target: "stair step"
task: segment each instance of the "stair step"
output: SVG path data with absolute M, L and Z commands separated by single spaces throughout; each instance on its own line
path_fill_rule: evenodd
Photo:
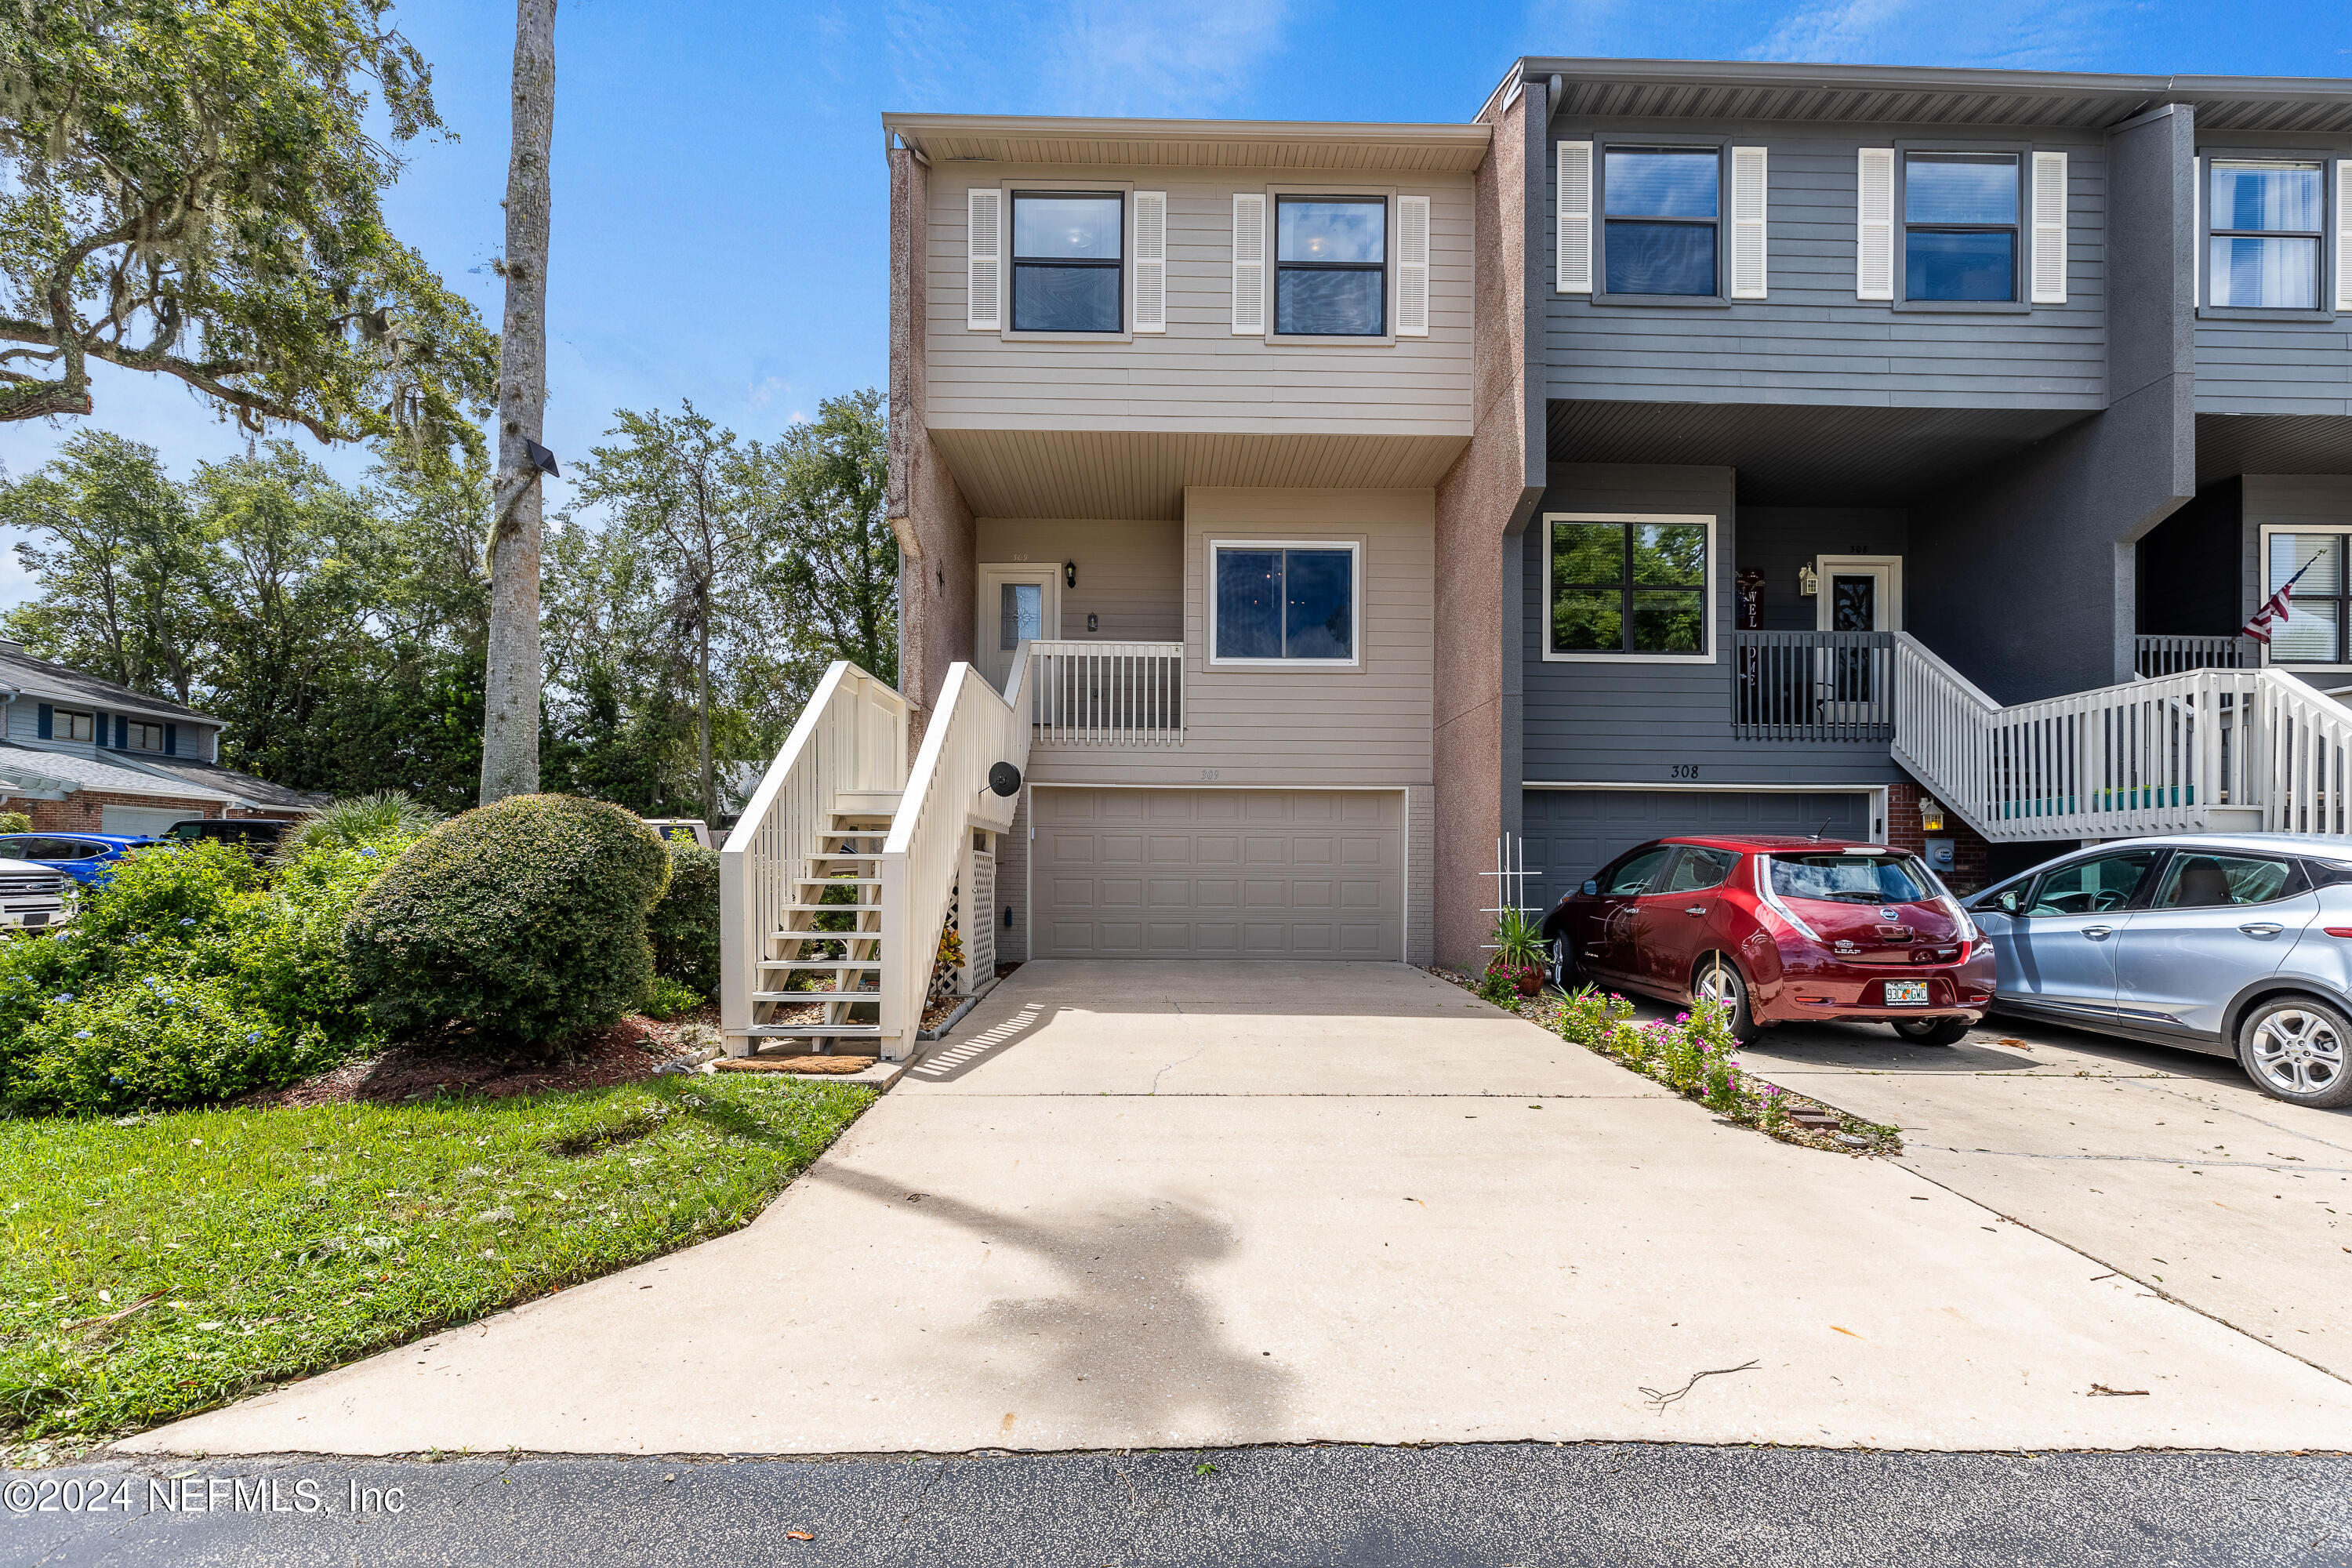
M 810 1005 L 820 1002 L 877 1003 L 879 999 L 879 990 L 851 990 L 778 991 L 755 991 L 752 994 L 753 1001 L 782 1004 Z
M 812 862 L 825 862 L 852 860 L 864 861 L 879 861 L 883 857 L 880 853 L 817 851 L 811 854 L 808 858 Z
M 846 887 L 880 886 L 880 879 L 818 876 L 809 876 L 793 879 L 797 885 L 823 885 Z M 847 908 L 852 906 L 833 906 L 838 908 Z
M 818 1037 L 845 1038 L 879 1038 L 882 1033 L 878 1025 L 866 1024 L 840 1024 L 838 1025 L 752 1026 L 740 1033 L 759 1037 L 814 1038 Z
M 836 816 L 848 815 L 894 816 L 901 801 L 901 791 L 863 791 L 845 790 L 836 792 L 832 805 L 832 813 Z
M 761 959 L 758 961 L 758 967 L 765 969 L 793 970 L 876 970 L 882 966 L 878 957 L 861 960 Z
M 835 903 L 787 903 L 771 907 L 782 911 L 799 912 L 853 913 L 866 911 L 879 911 L 881 905 L 874 903 L 855 904 Z

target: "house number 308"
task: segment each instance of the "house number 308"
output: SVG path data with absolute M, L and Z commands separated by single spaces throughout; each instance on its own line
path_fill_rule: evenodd
M 1699 777 L 1700 769 L 1699 764 L 1679 763 L 1670 765 L 1670 777 L 1676 780 L 1695 780 Z

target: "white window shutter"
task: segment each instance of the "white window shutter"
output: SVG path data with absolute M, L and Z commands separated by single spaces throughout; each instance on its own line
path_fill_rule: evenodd
M 1399 195 L 1398 200 L 1398 272 L 1395 335 L 1399 337 L 1427 337 L 1429 331 L 1430 198 L 1425 195 Z
M 2031 302 L 2036 304 L 2064 304 L 2067 300 L 2067 205 L 2068 155 L 2063 152 L 2035 152 L 2032 157 L 2032 249 Z
M 2352 312 L 2352 159 L 2339 159 L 2336 166 L 2337 188 L 2336 215 L 2336 308 L 2338 311 Z
M 968 329 L 978 331 L 996 331 L 1000 327 L 1002 282 L 1002 223 L 1003 192 L 993 188 L 972 187 L 968 194 Z
M 1232 332 L 1236 335 L 1261 335 L 1265 330 L 1265 196 L 1261 194 L 1237 194 L 1234 196 Z
M 1135 214 L 1133 331 L 1138 333 L 1160 333 L 1166 331 L 1166 226 L 1167 199 L 1165 192 L 1138 191 L 1134 195 Z
M 1857 299 L 1871 300 L 1894 299 L 1894 197 L 1895 150 L 1888 148 L 1863 148 L 1858 151 L 1857 256 Z
M 1730 149 L 1730 298 L 1737 300 L 1761 300 L 1767 298 L 1768 268 L 1767 231 L 1767 149 L 1759 146 L 1735 146 Z
M 1592 232 L 1591 198 L 1594 145 L 1591 142 L 1562 142 L 1558 144 L 1558 174 L 1556 261 L 1558 292 L 1590 294 L 1592 290 Z

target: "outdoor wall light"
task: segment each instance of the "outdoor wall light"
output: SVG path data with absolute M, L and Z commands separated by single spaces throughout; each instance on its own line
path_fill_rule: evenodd
M 1066 587 L 1075 588 L 1077 581 L 1077 571 L 1074 560 L 1065 560 L 1063 570 Z
M 1922 798 L 1920 805 L 1922 830 L 1927 833 L 1937 833 L 1945 830 L 1946 824 L 1944 809 L 1938 802 L 1928 798 Z
M 1811 597 L 1818 595 L 1819 579 L 1814 568 L 1809 565 L 1800 567 L 1798 577 L 1798 590 L 1801 596 Z

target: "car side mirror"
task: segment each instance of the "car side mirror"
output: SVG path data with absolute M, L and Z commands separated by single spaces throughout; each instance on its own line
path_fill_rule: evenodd
M 1599 896 L 1599 883 L 1595 880 L 1586 880 L 1581 887 L 1581 895 L 1588 897 Z

